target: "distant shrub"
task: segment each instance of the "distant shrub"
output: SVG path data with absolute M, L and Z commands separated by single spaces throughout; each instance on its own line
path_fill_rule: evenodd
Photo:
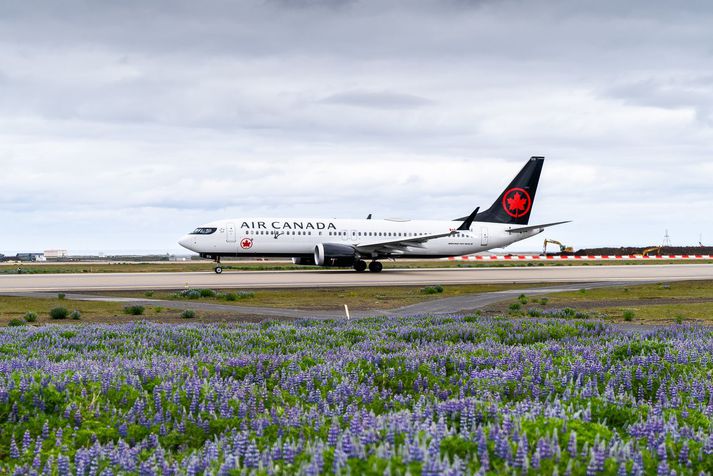
M 635 315 L 634 311 L 632 310 L 625 310 L 623 313 L 623 317 L 625 321 L 631 321 L 634 319 Z
M 62 307 L 57 307 L 50 310 L 49 314 L 52 319 L 60 320 L 62 319 L 66 319 L 69 314 L 69 312 L 66 308 Z
M 435 294 L 442 293 L 444 289 L 442 286 L 438 285 L 433 285 L 435 286 L 427 286 L 423 288 L 421 288 L 420 292 L 424 294 Z
M 581 289 L 579 289 L 579 293 L 582 294 L 586 294 L 587 290 L 583 288 Z
M 28 311 L 24 316 L 24 320 L 27 322 L 36 322 L 36 321 L 38 317 L 36 313 L 32 311 Z
M 81 317 L 81 315 L 80 311 L 75 309 L 70 314 L 71 319 L 75 320 L 79 320 Z
M 157 313 L 161 313 L 163 311 L 163 307 L 161 306 L 155 306 L 154 308 L 154 312 Z
M 59 300 L 64 300 L 65 298 L 65 293 L 58 293 L 57 297 L 58 297 Z
M 130 305 L 132 306 L 128 306 L 124 307 L 124 312 L 125 314 L 134 315 L 141 315 L 143 314 L 145 309 L 144 306 L 138 305 Z
M 521 294 L 518 298 L 519 302 L 524 305 L 528 303 L 528 299 L 525 294 Z
M 233 292 L 229 292 L 224 295 L 225 300 L 230 301 L 235 301 L 238 299 L 237 294 Z
M 187 289 L 182 291 L 175 294 L 174 293 L 174 297 L 181 298 L 194 299 L 198 299 L 202 296 L 200 290 L 194 289 Z
M 10 320 L 7 325 L 10 327 L 22 326 L 25 325 L 25 321 L 21 319 L 17 318 L 14 318 Z
M 144 294 L 145 297 L 152 297 L 154 294 L 154 292 L 152 291 L 146 291 Z
M 577 317 L 577 312 L 575 309 L 567 307 L 567 308 L 562 309 L 561 312 L 563 316 L 568 318 Z
M 544 306 L 547 305 L 548 301 L 548 298 L 546 297 L 544 297 L 539 300 L 540 304 Z
M 214 297 L 216 296 L 216 292 L 214 290 L 208 289 L 199 289 L 200 297 Z
M 509 306 L 509 310 L 512 311 L 519 311 L 521 308 L 521 304 L 518 302 L 514 303 L 513 303 Z
M 527 314 L 531 317 L 540 317 L 542 316 L 542 312 L 537 309 L 531 308 L 532 309 L 528 309 Z
M 191 310 L 185 310 L 181 313 L 181 317 L 185 319 L 191 319 L 195 317 L 196 315 L 195 311 Z
M 675 323 L 678 324 L 682 324 L 685 317 L 679 314 L 675 316 Z

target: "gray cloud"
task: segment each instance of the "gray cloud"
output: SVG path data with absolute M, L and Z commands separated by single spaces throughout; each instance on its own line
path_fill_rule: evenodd
M 682 79 L 672 79 L 664 80 L 650 79 L 617 85 L 608 90 L 607 95 L 630 104 L 667 109 L 679 109 L 695 111 L 697 119 L 709 125 L 713 125 L 713 93 L 711 89 L 713 85 L 713 78 L 709 76 Z
M 593 4 L 565 1 L 318 0 L 123 2 L 106 3 L 72 0 L 65 2 L 4 2 L 0 13 L 0 222 L 14 225 L 1 233 L 0 252 L 62 245 L 48 242 L 46 228 L 62 231 L 57 238 L 71 248 L 172 248 L 177 235 L 201 222 L 228 215 L 396 216 L 417 218 L 460 217 L 476 205 L 487 206 L 530 154 L 548 156 L 534 220 L 576 219 L 577 224 L 552 231 L 574 245 L 607 244 L 614 238 L 625 243 L 655 243 L 666 227 L 683 241 L 713 234 L 710 222 L 701 222 L 701 206 L 710 203 L 712 123 L 711 72 L 713 7 L 708 2 L 604 1 Z M 139 220 L 150 231 L 140 237 L 130 232 Z
M 415 95 L 390 92 L 349 91 L 347 92 L 339 93 L 328 96 L 319 102 L 329 104 L 342 104 L 352 106 L 379 109 L 412 109 L 422 107 L 431 104 L 430 100 Z

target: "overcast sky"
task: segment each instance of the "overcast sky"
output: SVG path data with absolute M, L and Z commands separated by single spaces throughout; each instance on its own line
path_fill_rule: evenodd
M 49 249 L 178 251 L 177 239 L 200 224 L 219 218 L 248 216 L 385 217 L 445 219 L 466 215 L 476 206 L 488 207 L 531 154 L 547 156 L 530 223 L 572 219 L 575 223 L 550 229 L 544 235 L 577 247 L 660 244 L 667 228 L 673 245 L 713 244 L 713 6 L 710 2 L 628 1 L 498 1 L 432 0 L 134 1 L 108 2 L 69 0 L 0 2 L 0 253 Z M 542 235 L 514 248 L 540 250 Z

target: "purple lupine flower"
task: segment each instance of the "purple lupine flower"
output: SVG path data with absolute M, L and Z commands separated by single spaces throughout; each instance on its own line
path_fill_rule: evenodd
M 69 476 L 70 466 L 70 462 L 69 457 L 64 455 L 60 455 L 57 459 L 57 466 L 58 476 Z
M 31 436 L 29 430 L 26 430 L 24 433 L 22 443 L 22 452 L 23 454 L 29 451 L 30 446 L 32 442 Z
M 595 455 L 596 451 L 593 450 L 586 470 L 586 475 L 589 476 L 593 476 L 597 474 L 599 472 L 597 463 Z
M 55 434 L 55 445 L 56 447 L 60 447 L 62 444 L 63 434 L 63 430 L 62 428 L 58 428 Z
M 251 440 L 248 445 L 245 456 L 245 461 L 244 463 L 246 467 L 251 468 L 257 468 L 260 454 L 255 442 Z
M 571 458 L 576 458 L 577 456 L 577 441 L 576 434 L 573 430 L 570 434 L 568 445 L 568 452 Z
M 666 447 L 664 442 L 662 442 L 657 448 L 657 455 L 660 461 L 667 461 L 667 452 Z
M 540 460 L 541 460 L 539 447 L 535 449 L 535 450 L 532 457 L 531 466 L 536 470 L 540 468 Z
M 682 466 L 686 466 L 690 463 L 689 458 L 689 449 L 688 442 L 684 442 L 679 453 L 679 459 L 678 457 L 679 462 Z
M 290 464 L 294 463 L 295 453 L 293 446 L 288 442 L 286 441 L 283 446 L 283 448 L 282 452 L 283 458 L 286 463 Z
M 20 456 L 20 452 L 16 443 L 14 433 L 10 440 L 10 445 L 9 450 L 10 458 L 14 459 L 18 459 Z
M 525 471 L 528 465 L 527 462 L 527 452 L 528 448 L 524 439 L 522 439 L 518 445 L 514 462 L 513 467 L 523 469 Z

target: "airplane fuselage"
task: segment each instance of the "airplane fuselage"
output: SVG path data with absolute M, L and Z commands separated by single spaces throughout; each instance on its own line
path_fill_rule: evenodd
M 420 220 L 333 219 L 301 218 L 237 218 L 215 221 L 201 226 L 195 231 L 205 231 L 187 235 L 178 242 L 186 248 L 209 257 L 227 256 L 262 257 L 313 257 L 317 244 L 330 243 L 362 247 L 389 241 L 407 241 L 413 238 L 453 232 L 448 236 L 431 239 L 426 242 L 394 250 L 388 253 L 392 257 L 417 258 L 422 257 L 435 258 L 471 254 L 494 248 L 500 248 L 540 233 L 541 229 L 520 233 L 508 233 L 514 227 L 508 224 L 476 222 L 467 230 L 456 230 L 459 223 L 452 221 Z M 382 253 L 371 255 L 362 252 L 362 259 L 384 257 Z

